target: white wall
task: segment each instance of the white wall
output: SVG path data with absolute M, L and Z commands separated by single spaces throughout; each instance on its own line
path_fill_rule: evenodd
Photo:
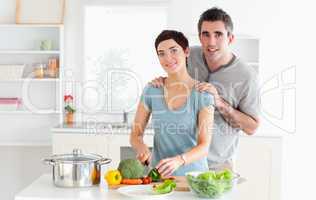
M 0 23 L 15 23 L 15 2 L 17 1 L 11 0 L 0 0 Z
M 279 31 L 273 34 L 274 30 L 271 30 L 271 38 L 275 38 L 275 44 L 271 48 L 271 59 L 270 64 L 274 60 L 280 62 L 280 60 L 284 61 L 285 65 L 296 63 L 296 79 L 295 83 L 296 93 L 296 129 L 294 133 L 288 136 L 285 146 L 284 173 L 284 183 L 285 188 L 284 193 L 284 199 L 309 199 L 315 196 L 314 180 L 316 180 L 316 174 L 313 169 L 316 169 L 316 163 L 315 154 L 316 150 L 315 139 L 315 114 L 314 102 L 316 101 L 315 92 L 315 52 L 314 47 L 316 43 L 315 35 L 316 31 L 313 22 L 316 16 L 315 7 L 312 2 L 304 1 L 286 1 L 282 1 L 281 12 L 280 27 Z M 308 173 L 310 168 L 313 173 Z M 273 69 L 271 64 L 271 70 Z

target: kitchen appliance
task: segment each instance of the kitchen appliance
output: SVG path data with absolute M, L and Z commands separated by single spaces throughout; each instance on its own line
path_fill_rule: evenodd
M 43 159 L 43 162 L 53 166 L 53 181 L 56 186 L 61 187 L 86 187 L 95 185 L 100 183 L 101 165 L 109 164 L 111 161 L 111 159 L 102 157 L 101 155 L 93 154 L 83 154 L 80 149 L 74 149 L 72 154 L 66 154 L 54 155 L 48 158 Z

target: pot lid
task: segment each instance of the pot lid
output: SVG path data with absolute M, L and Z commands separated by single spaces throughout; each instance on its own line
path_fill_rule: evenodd
M 80 149 L 74 149 L 72 154 L 65 154 L 55 155 L 51 157 L 52 160 L 56 162 L 77 163 L 88 162 L 92 162 L 97 161 L 103 158 L 102 156 L 95 154 L 83 154 Z

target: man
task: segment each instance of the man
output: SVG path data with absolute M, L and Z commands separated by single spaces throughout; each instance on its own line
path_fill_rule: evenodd
M 253 135 L 259 124 L 258 76 L 256 71 L 231 52 L 229 47 L 232 43 L 234 39 L 233 30 L 233 24 L 229 15 L 221 9 L 217 8 L 212 8 L 205 11 L 200 17 L 198 24 L 199 37 L 201 46 L 197 46 L 191 47 L 190 55 L 188 59 L 188 70 L 190 75 L 201 82 L 195 86 L 198 91 L 206 91 L 214 95 L 216 106 L 212 139 L 208 155 L 208 163 L 210 169 L 219 169 L 228 168 L 233 169 L 233 163 L 235 152 L 237 148 L 239 140 L 239 132 L 241 130 L 248 135 Z M 152 84 L 158 87 L 163 84 L 163 77 L 153 81 Z

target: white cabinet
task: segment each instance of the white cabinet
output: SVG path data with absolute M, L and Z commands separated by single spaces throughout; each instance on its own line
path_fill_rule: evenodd
M 239 193 L 241 199 L 250 199 L 248 198 L 259 200 L 277 200 L 281 199 L 281 186 L 282 148 L 282 137 L 264 137 L 246 136 L 241 138 L 238 150 L 237 158 L 236 163 L 236 171 L 246 178 L 248 183 L 248 189 Z
M 32 114 L 56 114 L 61 112 L 61 99 L 60 94 L 61 88 L 60 73 L 63 66 L 63 25 L 29 25 L 7 24 L 0 24 L 0 72 L 1 70 L 1 66 L 24 65 L 24 69 L 21 77 L 18 77 L 0 80 L 0 97 L 12 97 L 21 99 L 22 103 L 17 109 L 10 111 L 0 111 L 0 114 Z M 56 76 L 52 75 L 48 69 L 44 67 L 43 71 L 44 75 L 42 78 L 36 78 L 35 67 L 40 65 L 44 66 L 48 66 L 49 59 L 56 59 L 56 66 L 60 66 L 57 69 Z M 45 42 L 47 48 L 40 48 L 41 42 Z M 14 69 L 12 68 L 12 73 L 14 73 Z
M 259 38 L 247 35 L 235 35 L 235 40 L 231 46 L 232 52 L 236 55 L 244 60 L 247 64 L 256 69 L 256 71 L 259 71 L 260 54 L 260 40 Z

